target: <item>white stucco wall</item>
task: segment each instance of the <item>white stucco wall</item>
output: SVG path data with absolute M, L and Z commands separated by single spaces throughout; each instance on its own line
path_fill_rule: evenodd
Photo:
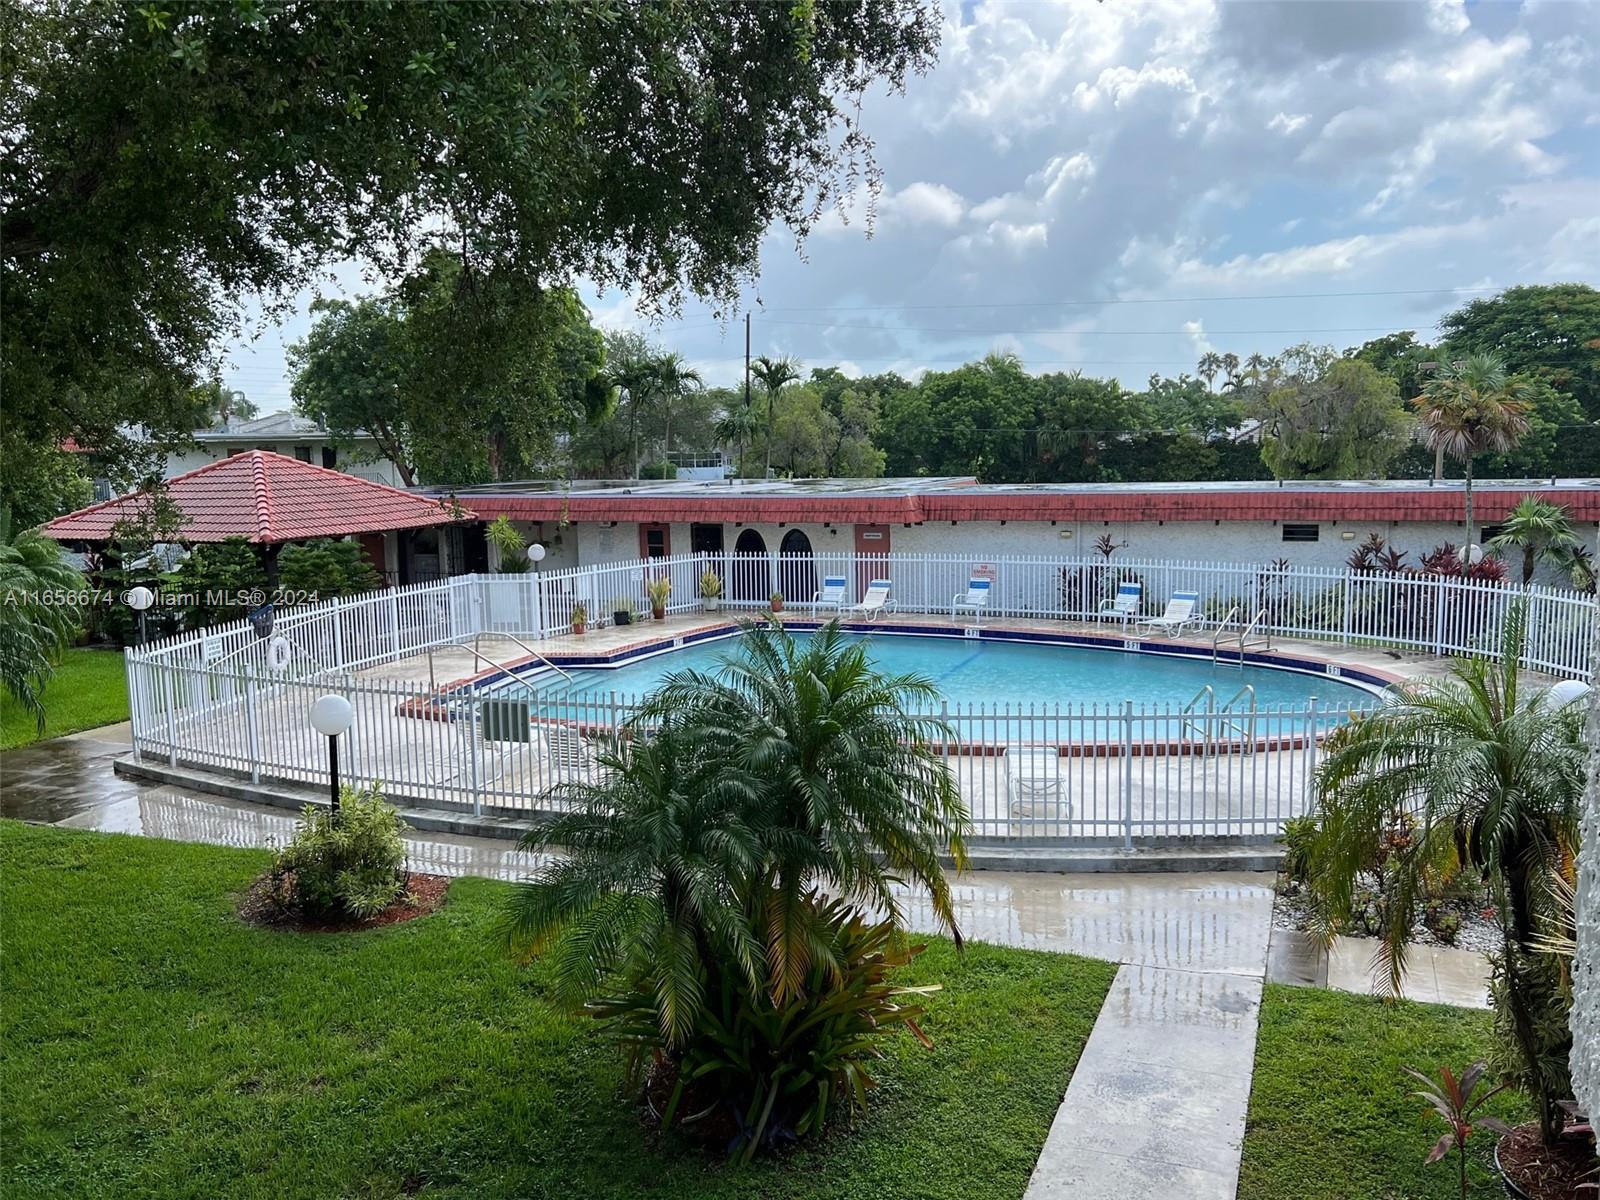
M 322 466 L 323 441 L 259 442 L 247 438 L 229 442 L 204 442 L 197 448 L 169 455 L 164 473 L 168 478 L 194 470 L 223 458 L 233 449 L 264 450 L 295 458 L 295 446 L 311 446 L 311 465 Z M 338 469 L 357 477 L 395 487 L 406 486 L 392 461 L 385 458 L 370 462 L 355 462 L 350 460 L 346 451 L 338 449 Z

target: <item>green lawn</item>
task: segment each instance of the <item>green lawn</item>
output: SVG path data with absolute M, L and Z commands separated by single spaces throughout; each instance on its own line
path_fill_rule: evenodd
M 83 647 L 69 649 L 47 685 L 43 698 L 47 716 L 43 739 L 127 720 L 129 711 L 123 656 L 120 651 Z M 7 693 L 0 693 L 0 749 L 13 749 L 41 739 L 34 717 L 22 709 Z
M 1400 1071 L 1407 1065 L 1431 1074 L 1443 1063 L 1458 1072 L 1486 1054 L 1491 1019 L 1487 1012 L 1413 1003 L 1386 1004 L 1377 999 L 1318 989 L 1270 985 L 1265 990 L 1238 1200 L 1445 1200 L 1459 1195 L 1455 1163 L 1424 1166 L 1426 1154 L 1445 1128 L 1436 1118 L 1423 1116 L 1425 1102 L 1410 1094 L 1416 1084 Z M 1469 1143 L 1475 1196 L 1505 1195 L 1489 1164 L 1494 1136 L 1484 1132 Z M 1504 1093 L 1490 1102 L 1488 1111 L 1515 1123 L 1532 1115 L 1522 1098 Z
M 865 1200 L 1019 1198 L 1115 969 L 1111 963 L 975 945 L 962 958 L 939 940 L 904 975 L 946 984 L 928 1003 L 929 1053 L 907 1036 L 895 1041 L 869 1115 L 853 1132 L 837 1130 L 823 1146 L 740 1171 L 675 1145 L 660 1147 L 620 1096 L 620 1058 L 584 1021 L 558 1014 L 547 1002 L 541 968 L 514 969 L 490 933 L 503 883 L 457 880 L 443 911 L 403 925 L 352 935 L 298 935 L 247 928 L 233 916 L 233 897 L 267 862 L 266 854 L 35 827 L 0 822 L 0 910 L 4 982 L 0 1193 L 8 1196 L 513 1197 L 859 1197 Z

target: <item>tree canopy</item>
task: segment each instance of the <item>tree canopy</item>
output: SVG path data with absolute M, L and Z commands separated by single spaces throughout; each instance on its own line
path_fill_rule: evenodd
M 1473 354 L 1494 354 L 1503 362 L 1508 374 L 1532 377 L 1574 397 L 1589 421 L 1600 422 L 1600 291 L 1582 283 L 1512 287 L 1492 298 L 1476 299 L 1441 319 L 1440 329 L 1453 359 Z
M 5 307 L 3 389 L 8 399 L 6 454 L 72 437 L 115 462 L 138 452 L 129 425 L 171 442 L 193 429 L 187 393 L 209 375 L 222 341 L 237 330 L 247 301 L 265 297 L 269 313 L 331 261 L 357 259 L 390 281 L 408 277 L 428 250 L 446 247 L 499 294 L 550 289 L 577 277 L 636 289 L 645 306 L 672 307 L 686 292 L 726 299 L 756 270 L 761 236 L 776 221 L 800 235 L 856 179 L 874 185 L 870 142 L 853 101 L 878 81 L 897 88 L 934 60 L 938 10 L 918 0 L 811 0 L 793 5 L 728 5 L 709 0 L 664 4 L 418 4 L 168 0 L 141 6 L 44 0 L 5 8 L 8 74 L 6 152 L 0 171 L 0 282 Z M 456 317 L 459 357 L 477 352 L 478 326 Z

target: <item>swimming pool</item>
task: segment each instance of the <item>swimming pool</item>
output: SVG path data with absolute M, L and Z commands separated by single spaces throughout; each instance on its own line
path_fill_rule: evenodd
M 891 673 L 917 673 L 930 679 L 954 708 L 1047 710 L 1118 709 L 1130 700 L 1140 712 L 1179 712 L 1209 685 L 1219 706 L 1248 685 L 1258 710 L 1303 709 L 1314 695 L 1324 711 L 1372 706 L 1375 690 L 1325 675 L 1280 667 L 1216 663 L 1209 656 L 1189 657 L 1046 642 L 1023 642 L 997 639 L 874 633 L 860 636 L 878 668 Z M 545 668 L 485 681 L 482 689 L 496 696 L 585 709 L 615 698 L 630 701 L 648 694 L 668 675 L 690 668 L 713 672 L 738 651 L 738 637 L 724 637 L 651 653 L 610 666 L 566 667 L 571 680 Z

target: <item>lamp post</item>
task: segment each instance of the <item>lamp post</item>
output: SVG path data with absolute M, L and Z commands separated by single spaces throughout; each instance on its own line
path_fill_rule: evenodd
M 139 644 L 144 644 L 146 640 L 146 612 L 155 602 L 155 593 L 147 587 L 141 585 L 128 590 L 124 596 L 125 602 L 136 612 L 139 636 Z
M 316 700 L 311 708 L 310 719 L 314 728 L 329 740 L 330 812 L 336 817 L 339 810 L 340 790 L 338 771 L 338 737 L 349 729 L 353 722 L 353 709 L 348 699 L 336 694 L 327 694 Z
M 543 619 L 542 586 L 539 577 L 539 564 L 546 557 L 547 551 L 545 545 L 535 542 L 528 545 L 526 554 L 534 575 L 533 594 L 535 623 L 540 636 L 544 636 Z

